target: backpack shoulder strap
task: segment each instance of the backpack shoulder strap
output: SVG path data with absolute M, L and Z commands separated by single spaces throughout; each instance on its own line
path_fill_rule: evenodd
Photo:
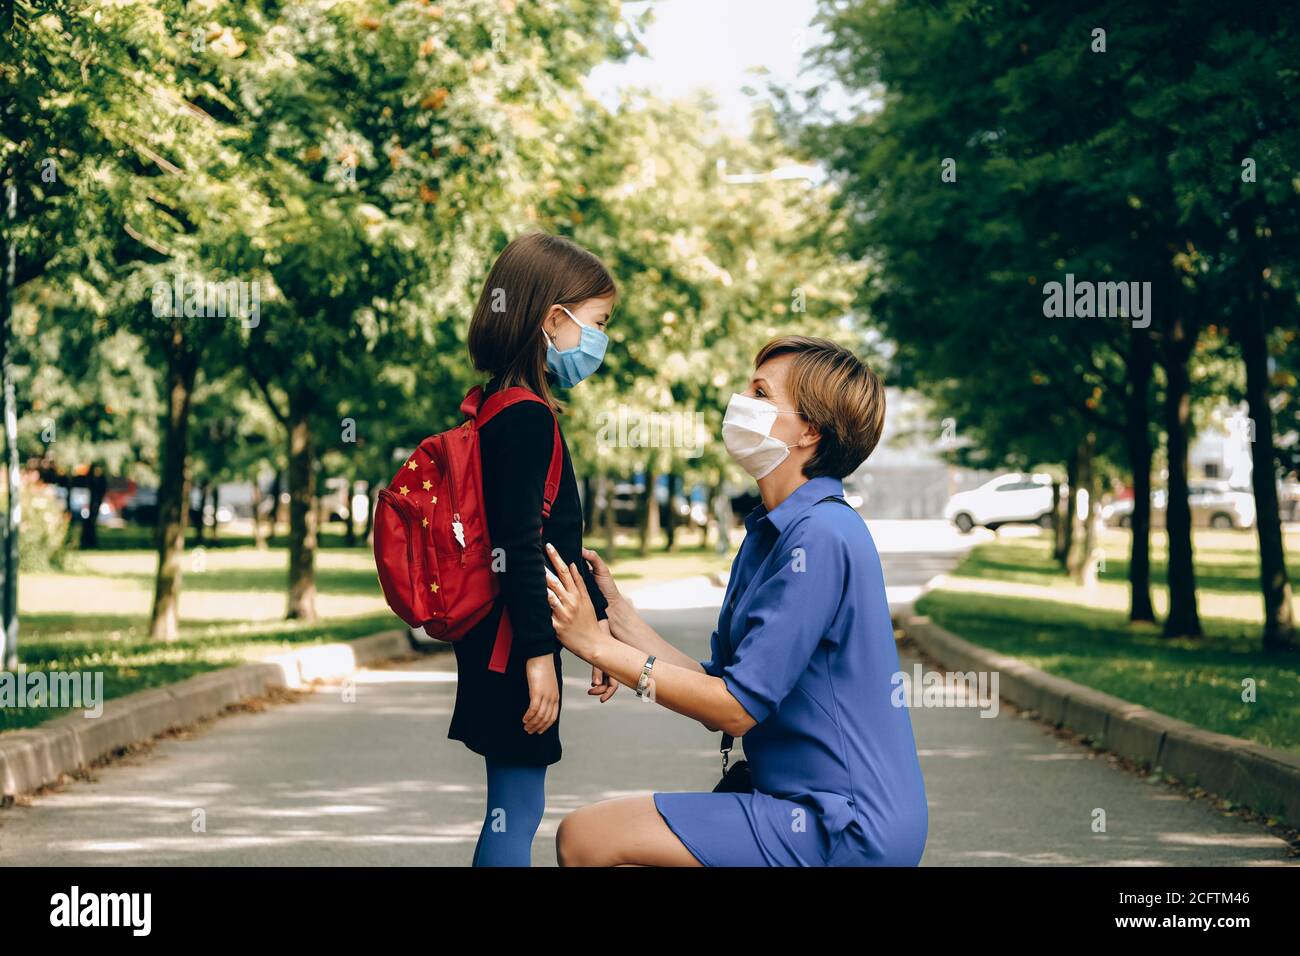
M 826 501 L 836 501 L 849 507 L 852 509 L 852 506 L 848 503 L 846 499 L 838 495 L 829 495 L 815 503 L 819 504 Z
M 524 402 L 535 402 L 548 408 L 552 415 L 553 429 L 552 452 L 544 487 L 542 511 L 543 517 L 548 517 L 557 494 L 563 460 L 561 437 L 557 418 L 548 404 L 538 395 L 524 387 L 512 387 L 495 392 L 483 400 L 481 386 L 475 386 L 466 397 L 460 409 L 475 422 L 475 427 L 480 428 L 505 408 Z

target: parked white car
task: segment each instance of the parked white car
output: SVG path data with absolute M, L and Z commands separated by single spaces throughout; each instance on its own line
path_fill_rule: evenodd
M 1051 527 L 1052 493 L 1052 481 L 1049 475 L 1012 473 L 998 476 L 978 488 L 952 495 L 945 509 L 945 518 L 953 522 L 962 534 L 969 533 L 975 526 L 984 526 L 994 530 L 1005 524 L 1038 524 L 1045 527 Z

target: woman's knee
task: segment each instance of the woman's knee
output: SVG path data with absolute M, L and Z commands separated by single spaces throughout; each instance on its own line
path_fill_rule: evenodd
M 556 852 L 558 865 L 563 867 L 600 865 L 594 859 L 590 849 L 593 843 L 593 828 L 589 825 L 590 819 L 589 806 L 571 812 L 561 820 L 556 833 Z
M 651 797 L 624 797 L 604 801 L 573 811 L 561 821 L 556 835 L 557 860 L 561 866 L 578 866 L 599 867 L 625 865 L 684 866 L 700 865 L 661 819 Z

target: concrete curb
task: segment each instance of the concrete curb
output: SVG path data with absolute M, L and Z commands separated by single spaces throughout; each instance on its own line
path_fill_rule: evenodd
M 98 759 L 172 729 L 218 715 L 229 706 L 265 694 L 273 688 L 301 689 L 316 681 L 343 679 L 365 664 L 406 655 L 412 650 L 404 631 L 392 630 L 346 642 L 317 645 L 271 657 L 261 661 L 199 675 L 169 686 L 141 691 L 106 701 L 99 718 L 88 718 L 80 712 L 69 713 L 32 729 L 0 733 L 0 793 L 7 797 L 31 792 L 58 781 L 63 774 L 76 772 Z
M 903 611 L 896 618 L 897 626 L 925 652 L 955 671 L 998 671 L 999 696 L 1055 726 L 1071 729 L 1104 749 L 1148 765 L 1174 777 L 1272 817 L 1292 827 L 1300 827 L 1300 756 L 1240 738 L 1211 732 L 1132 703 L 1038 670 L 1021 660 L 970 643 L 936 625 L 928 618 Z

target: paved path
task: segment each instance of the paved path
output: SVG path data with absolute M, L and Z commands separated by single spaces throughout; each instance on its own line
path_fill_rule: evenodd
M 98 771 L 97 778 L 0 813 L 0 865 L 321 865 L 466 865 L 471 858 L 484 804 L 480 758 L 445 737 L 455 689 L 454 657 L 439 653 L 410 664 L 360 673 L 355 702 L 345 702 L 339 688 L 325 688 L 300 701 L 222 718 L 189 738 L 163 740 L 153 751 Z M 930 833 L 923 864 L 1288 865 L 1285 845 L 1263 828 L 1228 818 L 1161 785 L 1147 783 L 1003 708 L 995 718 L 982 718 L 974 709 L 912 710 L 930 804 Z M 573 808 L 607 797 L 664 790 L 710 789 L 718 775 L 717 737 L 691 721 L 639 700 L 625 687 L 603 706 L 585 694 L 590 670 L 566 652 L 562 733 L 566 757 L 548 772 L 548 807 L 534 850 L 535 865 L 555 865 L 553 835 L 560 819 Z M 698 579 L 673 589 L 646 590 L 640 597 L 647 616 L 664 635 L 692 653 L 705 657 L 721 591 Z M 889 579 L 907 588 L 942 565 L 934 550 L 914 559 L 882 545 Z M 1092 833 L 1093 809 L 1106 810 L 1107 833 Z M 204 811 L 207 832 L 193 832 L 196 809 Z

